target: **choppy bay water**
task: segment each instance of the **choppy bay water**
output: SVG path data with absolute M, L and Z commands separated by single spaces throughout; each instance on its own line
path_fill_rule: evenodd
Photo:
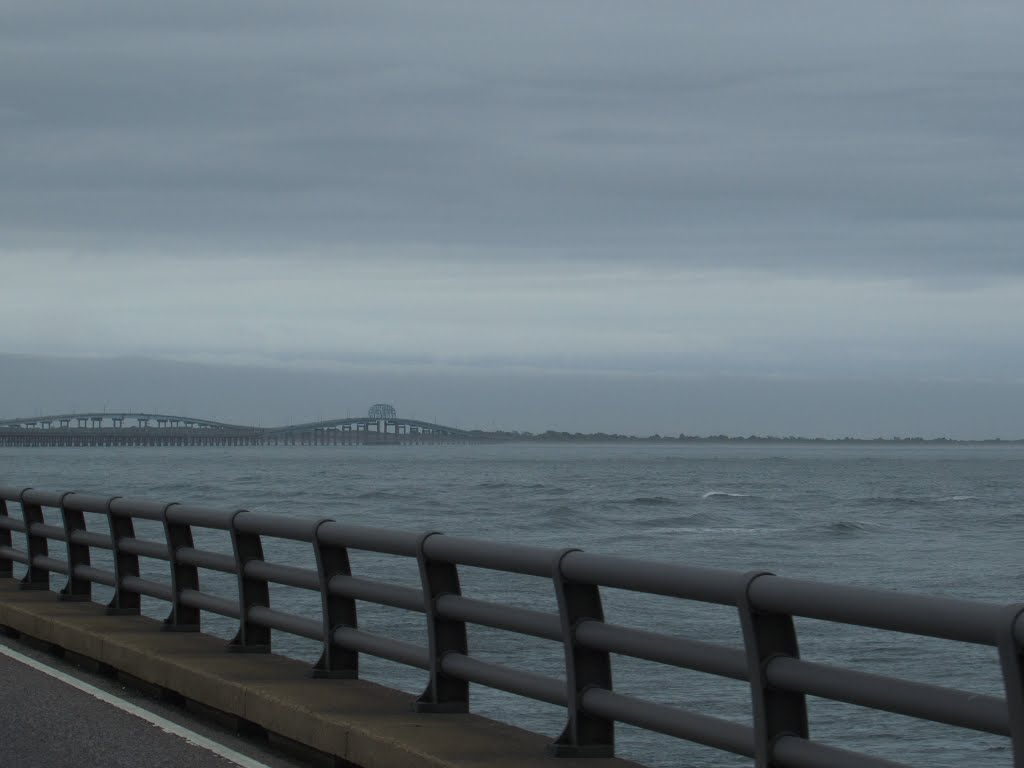
M 1024 562 L 1019 554 L 1024 532 L 1024 448 L 1015 446 L 673 445 L 505 445 L 488 446 L 69 449 L 0 449 L 0 483 L 339 519 L 365 525 L 453 534 L 740 570 L 764 569 L 786 576 L 1002 602 L 1024 600 Z M 995 650 L 798 619 L 804 658 L 1002 696 Z M 814 738 L 924 766 L 1008 766 L 1008 740 L 811 698 L 809 704 Z M 613 667 L 618 691 L 749 723 L 749 702 L 745 685 L 616 656 Z M 734 645 L 741 641 L 735 610 L 605 590 L 609 621 Z M 563 655 L 557 644 L 475 627 L 469 631 L 473 655 L 552 676 L 562 676 Z M 655 766 L 748 766 L 748 760 L 620 726 L 619 754 Z M 527 577 L 505 576 L 468 568 L 462 573 L 466 595 L 554 611 L 552 585 Z M 472 710 L 554 736 L 562 729 L 562 710 L 474 686 Z M 410 642 L 426 643 L 422 617 L 360 603 L 361 627 Z M 355 552 L 352 564 L 358 575 L 418 587 L 415 562 Z M 387 662 L 363 659 L 363 676 L 415 693 L 424 688 L 424 673 Z M 313 594 L 282 587 L 273 591 L 274 606 L 317 618 L 320 606 Z M 313 566 L 307 545 L 266 542 L 268 560 Z M 275 633 L 275 651 L 313 660 L 316 645 Z M 204 571 L 204 589 L 232 598 L 233 581 Z M 196 535 L 199 547 L 227 549 L 227 534 Z M 234 632 L 230 621 L 204 618 L 206 630 L 228 637 Z M 146 612 L 162 618 L 166 608 L 147 599 Z M 138 535 L 157 538 L 159 532 L 140 523 Z M 104 532 L 103 518 L 90 515 L 89 526 Z M 146 567 L 155 578 L 166 578 L 156 562 Z M 106 600 L 110 592 L 96 588 L 96 599 Z

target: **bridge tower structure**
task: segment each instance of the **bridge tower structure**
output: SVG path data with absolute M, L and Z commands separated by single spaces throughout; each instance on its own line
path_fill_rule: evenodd
M 399 428 L 397 412 L 394 406 L 390 404 L 378 403 L 371 406 L 368 413 L 368 419 L 376 424 L 377 431 L 381 434 L 387 434 L 389 424 L 393 424 L 396 436 L 399 432 Z

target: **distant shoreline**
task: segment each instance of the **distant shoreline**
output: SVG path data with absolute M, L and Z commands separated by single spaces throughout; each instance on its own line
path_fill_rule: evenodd
M 899 445 L 927 445 L 946 446 L 969 445 L 1024 445 L 1024 439 L 972 439 L 907 437 L 873 438 L 833 438 L 790 436 L 785 437 L 752 435 L 747 437 L 720 435 L 710 436 L 680 435 L 676 437 L 655 435 L 645 437 L 603 433 L 574 433 L 550 431 L 540 433 L 471 430 L 470 434 L 498 440 L 528 443 L 640 443 L 667 444 L 760 444 Z

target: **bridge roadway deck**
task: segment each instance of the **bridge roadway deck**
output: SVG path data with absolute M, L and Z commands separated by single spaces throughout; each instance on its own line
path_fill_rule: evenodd
M 92 674 L 28 646 L 0 637 L 0 763 L 7 768 L 136 768 L 143 765 L 153 768 L 239 768 L 299 768 L 304 762 L 268 751 L 266 745 L 243 740 L 225 730 L 190 716 L 185 710 L 167 705 L 97 674 Z M 77 682 L 77 686 L 53 676 L 53 671 Z M 33 662 L 51 670 L 49 674 L 26 664 Z M 211 741 L 217 752 L 196 742 Z M 122 704 L 116 705 L 97 697 L 97 693 Z
M 373 768 L 636 768 L 634 763 L 619 759 L 560 759 L 546 756 L 547 737 L 470 714 L 416 714 L 411 711 L 412 696 L 363 680 L 311 680 L 307 675 L 308 665 L 273 654 L 226 654 L 223 641 L 204 634 L 163 632 L 159 621 L 138 616 L 109 616 L 95 603 L 60 602 L 54 592 L 18 590 L 15 580 L 0 577 L 0 625 L 74 653 L 202 705 L 338 758 L 339 764 Z M 0 697 L 17 702 L 23 693 L 5 685 Z M 58 700 L 49 719 L 59 721 L 66 701 Z M 119 728 L 102 720 L 91 720 L 90 729 Z M 47 739 L 57 734 L 57 726 L 43 729 Z M 5 716 L 0 722 L 0 734 L 11 726 Z M 6 739 L 0 747 L 0 764 L 13 764 L 3 759 Z M 69 730 L 64 738 L 79 738 Z

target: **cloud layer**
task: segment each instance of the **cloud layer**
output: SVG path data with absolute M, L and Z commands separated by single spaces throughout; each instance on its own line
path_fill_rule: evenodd
M 0 50 L 1 222 L 7 246 L 101 249 L 149 246 L 182 251 L 311 251 L 331 256 L 345 245 L 386 247 L 404 253 L 424 244 L 466 250 L 476 259 L 500 259 L 512 247 L 519 259 L 657 260 L 686 266 L 884 272 L 902 275 L 1020 274 L 1021 205 L 1024 198 L 1024 104 L 1019 89 L 1024 70 L 1018 35 L 1024 12 L 1013 2 L 824 4 L 797 2 L 729 5 L 653 2 L 634 5 L 581 1 L 553 3 L 302 3 L 93 3 L 55 11 L 31 2 L 6 3 Z
M 142 3 L 112 0 L 61 7 L 9 0 L 0 27 L 0 351 L 58 355 L 133 355 L 341 371 L 404 370 L 411 376 L 463 371 L 798 380 L 995 382 L 1016 387 L 1024 376 L 1018 333 L 1024 325 L 1024 118 L 1023 7 L 1017 2 L 773 3 L 456 2 Z

